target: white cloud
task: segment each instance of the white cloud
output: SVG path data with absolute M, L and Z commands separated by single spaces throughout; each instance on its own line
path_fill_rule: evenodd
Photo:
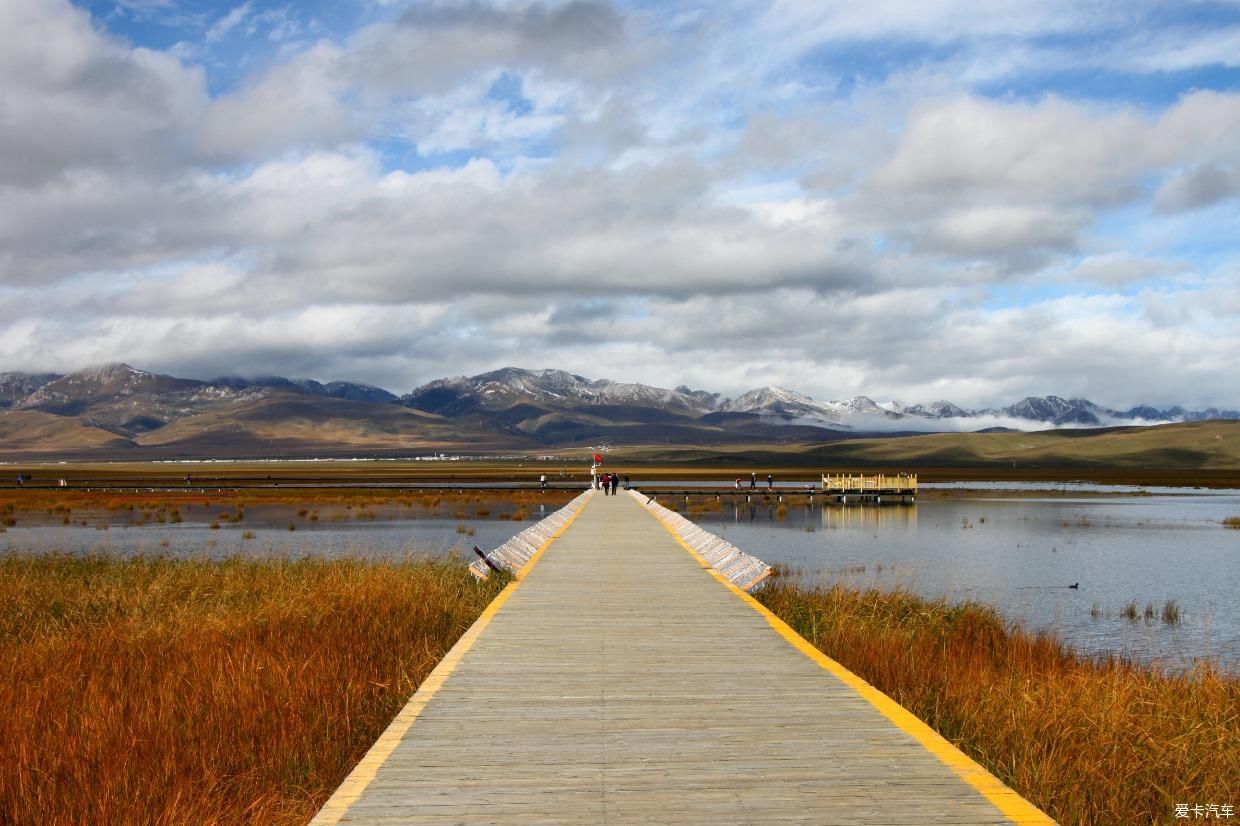
M 339 66 L 344 52 L 332 43 L 322 41 L 288 61 L 277 65 L 264 76 L 213 102 L 204 119 L 198 142 L 199 149 L 209 156 L 242 160 L 266 157 L 308 147 L 334 147 L 364 137 L 367 132 L 366 125 L 343 100 L 347 87 L 339 76 Z
M 1068 283 L 1120 287 L 1156 279 L 1162 279 L 1191 272 L 1191 265 L 1187 262 L 1132 255 L 1122 252 L 1112 252 L 1086 256 L 1074 265 L 1057 274 L 1057 279 Z
M 969 96 L 926 105 L 913 112 L 905 128 L 899 148 L 873 177 L 872 186 L 880 192 L 962 204 L 992 201 L 1105 204 L 1132 197 L 1135 182 L 1148 169 L 1148 150 L 1141 146 L 1142 135 L 1150 135 L 1150 125 L 1131 110 L 1100 114 L 1080 104 L 1049 98 L 1034 104 L 999 103 Z
M 194 126 L 207 101 L 203 72 L 188 68 L 167 54 L 142 48 L 126 48 L 95 32 L 86 13 L 67 4 L 37 0 L 8 0 L 0 5 L 0 107 L 5 122 L 0 132 L 0 186 L 37 184 L 76 168 L 124 168 L 136 171 L 161 171 L 176 167 L 185 157 L 181 137 Z
M 1080 394 L 1117 407 L 1134 402 L 1240 405 L 1228 380 L 1240 341 L 1232 201 L 1240 186 L 1240 94 L 1188 89 L 1170 106 L 1134 98 L 1103 104 L 1062 91 L 1035 99 L 982 97 L 974 83 L 1044 70 L 1053 58 L 1076 71 L 1110 59 L 1111 48 L 1048 47 L 1044 34 L 1118 32 L 1147 5 L 929 2 L 722 4 L 701 14 L 596 2 L 421 4 L 374 24 L 273 55 L 224 94 L 208 97 L 205 69 L 184 65 L 231 32 L 301 35 L 301 23 L 244 2 L 197 29 L 200 39 L 167 53 L 131 46 L 98 30 L 83 11 L 51 0 L 8 0 L 0 15 L 0 282 L 7 314 L 0 332 L 0 369 L 67 368 L 113 358 L 195 375 L 251 371 L 369 380 L 400 391 L 441 374 L 478 372 L 508 361 L 668 386 L 683 383 L 734 393 L 775 382 L 827 399 L 857 395 L 990 406 L 1034 393 Z M 1180 66 L 1220 60 L 1233 32 L 1204 38 L 1196 48 L 1175 30 L 1147 36 L 1147 49 L 1124 65 Z M 860 42 L 911 46 L 880 80 L 813 63 L 821 51 Z M 996 286 L 1023 296 L 1020 307 L 993 300 Z M 439 153 L 468 161 L 424 168 Z
M 253 10 L 252 0 L 247 1 L 233 8 L 214 22 L 205 34 L 205 41 L 214 42 L 219 40 L 235 29 L 251 15 Z
M 1019 0 L 994 0 L 981 4 L 967 0 L 928 0 L 910 4 L 901 0 L 878 0 L 861 5 L 843 0 L 777 0 L 764 16 L 766 24 L 776 30 L 819 42 L 836 40 L 901 38 L 941 43 L 981 37 L 1024 37 L 1057 33 L 1090 31 L 1122 21 L 1137 3 L 1075 2 L 1071 0 L 1054 0 L 1033 4 Z

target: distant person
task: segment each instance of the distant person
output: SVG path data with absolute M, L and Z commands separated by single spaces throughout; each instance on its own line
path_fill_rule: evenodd
M 608 474 L 604 474 L 601 478 L 601 487 L 603 492 L 605 496 L 609 495 L 609 491 L 610 479 Z
M 188 486 L 192 484 L 192 473 L 187 473 L 185 477 L 185 484 Z
M 540 485 L 544 490 L 547 486 L 547 477 L 545 473 L 540 476 Z
M 741 479 L 738 475 L 735 479 L 734 487 L 735 485 L 735 490 L 739 491 L 741 487 Z
M 751 473 L 751 480 L 750 489 L 756 489 L 757 481 L 756 473 Z
M 613 474 L 610 481 L 611 489 L 611 493 L 613 496 L 616 495 L 619 482 L 619 479 L 618 475 Z
M 767 478 L 768 486 L 768 490 L 773 489 L 773 475 L 768 473 Z
M 624 479 L 624 489 L 630 489 L 630 476 L 627 474 L 625 474 Z
M 17 486 L 22 487 L 24 484 L 25 477 L 20 471 L 17 475 L 16 480 Z

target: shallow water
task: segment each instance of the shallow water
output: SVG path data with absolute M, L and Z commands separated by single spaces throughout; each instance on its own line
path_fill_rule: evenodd
M 185 520 L 178 523 L 142 521 L 141 513 L 122 511 L 92 516 L 72 525 L 39 523 L 36 516 L 23 516 L 20 524 L 0 535 L 0 553 L 33 552 L 93 553 L 120 556 L 151 555 L 216 559 L 235 556 L 356 558 L 396 560 L 418 557 L 442 557 L 457 553 L 472 559 L 475 544 L 488 552 L 533 522 L 555 511 L 556 505 L 528 506 L 525 519 L 516 519 L 514 503 L 502 501 L 490 505 L 485 516 L 477 514 L 475 508 L 462 507 L 463 515 L 413 513 L 398 507 L 348 510 L 341 507 L 317 506 L 311 511 L 294 505 L 250 505 L 239 523 L 219 519 L 234 512 L 228 505 L 180 505 L 178 512 Z
M 12 528 L 0 540 L 0 551 L 60 551 L 72 554 L 94 553 L 119 556 L 154 555 L 217 559 L 236 556 L 357 558 L 395 560 L 417 557 L 439 557 L 457 553 L 473 558 L 473 545 L 489 551 L 521 529 L 522 522 L 474 519 L 465 524 L 475 533 L 457 533 L 457 519 L 426 519 L 300 527 L 292 533 L 284 526 L 260 525 L 251 520 L 214 529 L 200 523 L 119 527 L 103 531 L 93 527 L 59 526 Z
M 989 604 L 1030 628 L 1051 630 L 1079 650 L 1090 652 L 1116 651 L 1178 667 L 1198 658 L 1217 659 L 1233 667 L 1240 667 L 1240 531 L 1224 528 L 1222 519 L 1240 514 L 1240 494 L 1233 491 L 1178 495 L 931 500 L 910 506 L 792 505 L 780 520 L 775 502 L 722 503 L 722 512 L 692 513 L 692 519 L 767 562 L 789 565 L 810 581 L 887 589 L 902 587 L 928 597 L 973 600 Z M 1149 605 L 1157 616 L 1130 621 L 1120 614 L 1134 600 L 1141 615 Z M 1168 625 L 1160 616 L 1168 599 L 1180 607 L 1180 622 Z

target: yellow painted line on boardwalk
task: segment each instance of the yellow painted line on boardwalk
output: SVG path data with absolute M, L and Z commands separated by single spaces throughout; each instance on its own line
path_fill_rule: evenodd
M 796 649 L 846 684 L 901 730 L 908 734 L 1000 810 L 1002 814 L 1015 823 L 1030 826 L 1042 826 L 1056 822 L 931 728 L 927 724 L 879 690 L 822 652 L 749 594 L 730 582 L 679 536 L 673 527 L 655 513 L 648 511 L 690 555 L 716 579 L 763 617 L 774 630 Z
M 379 770 L 438 691 L 448 680 L 464 656 L 469 651 L 497 613 L 509 599 L 548 547 L 568 529 L 585 507 L 585 503 L 559 529 L 542 544 L 530 559 L 515 575 L 515 580 L 503 589 L 425 679 L 405 706 L 310 822 L 310 826 L 334 826 L 363 794 Z

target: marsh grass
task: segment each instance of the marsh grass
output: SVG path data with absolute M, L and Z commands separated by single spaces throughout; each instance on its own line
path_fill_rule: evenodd
M 1032 634 L 1006 623 L 993 609 L 979 605 L 927 601 L 903 592 L 856 591 L 840 588 L 808 590 L 787 579 L 775 579 L 758 594 L 762 602 L 823 651 L 892 697 L 1056 820 L 1070 825 L 1172 822 L 1175 802 L 1233 800 L 1240 768 L 1240 677 L 1205 663 L 1188 672 L 1170 672 L 1112 657 L 1083 658 L 1052 637 Z
M 124 560 L 54 556 L 0 557 L 0 755 L 0 823 L 242 823 L 289 824 L 306 822 L 376 738 L 430 670 L 505 583 L 495 576 L 479 584 L 460 562 L 371 563 L 359 561 L 233 559 L 217 562 L 148 558 Z
M 527 510 L 535 506 L 557 507 L 568 502 L 576 492 L 555 490 L 541 491 L 526 490 L 474 492 L 452 491 L 414 497 L 408 491 L 353 489 L 269 489 L 171 490 L 157 491 L 137 490 L 37 489 L 0 488 L 0 524 L 16 525 L 19 519 L 23 525 L 97 523 L 111 514 L 130 524 L 175 523 L 194 521 L 233 523 L 245 520 L 247 506 L 263 508 L 283 507 L 300 519 L 319 520 L 319 508 L 326 509 L 333 520 L 337 511 L 349 514 L 348 518 L 365 519 L 387 518 L 398 512 L 406 519 L 410 508 L 419 507 L 414 516 L 437 515 L 441 507 L 464 512 L 465 506 L 478 505 L 481 517 L 502 510 Z
M 1228 528 L 1235 529 L 1240 529 L 1240 517 L 1228 517 L 1223 520 L 1223 525 Z

